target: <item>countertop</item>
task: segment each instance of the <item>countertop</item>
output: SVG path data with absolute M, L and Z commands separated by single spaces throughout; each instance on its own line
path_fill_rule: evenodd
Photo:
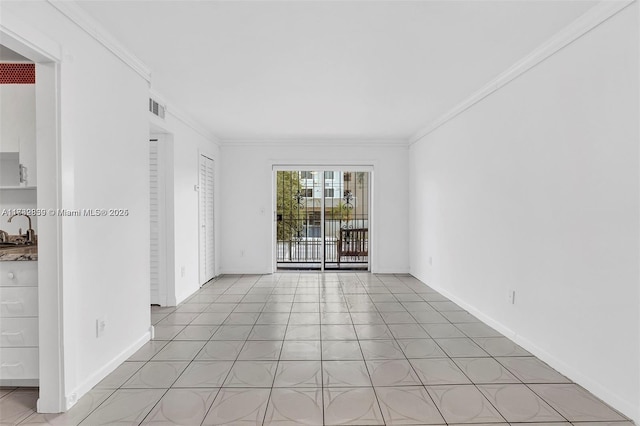
M 12 247 L 0 247 L 0 261 L 38 261 L 38 245 L 28 245 L 30 246 Z

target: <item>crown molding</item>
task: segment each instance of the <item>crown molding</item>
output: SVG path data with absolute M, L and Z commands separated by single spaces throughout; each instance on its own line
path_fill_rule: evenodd
M 150 89 L 149 93 L 150 97 L 159 102 L 165 107 L 165 114 L 169 114 L 179 121 L 217 146 L 221 145 L 219 138 L 212 133 L 207 129 L 191 118 L 189 114 L 186 113 L 179 108 L 175 106 L 162 95 L 154 89 Z M 156 118 L 156 123 L 162 128 L 162 119 Z
M 98 22 L 79 6 L 74 2 L 58 0 L 47 0 L 47 2 L 103 46 L 143 78 L 149 83 L 151 82 L 151 69 L 127 49 L 103 28 Z
M 527 72 L 542 62 L 624 9 L 637 0 L 602 0 L 585 13 L 522 59 L 517 62 L 494 79 L 447 112 L 412 136 L 409 141 L 409 146 L 414 144 L 509 83 Z
M 171 104 L 166 104 L 166 113 L 171 114 L 175 118 L 180 121 L 205 138 L 213 143 L 217 146 L 221 146 L 220 140 L 212 133 L 190 117 L 189 115 L 177 107 L 176 107 Z
M 328 147 L 361 147 L 365 146 L 372 147 L 383 147 L 408 148 L 408 140 L 403 138 L 391 138 L 387 139 L 373 138 L 360 138 L 338 137 L 333 136 L 329 137 L 319 137 L 311 138 L 302 136 L 298 138 L 294 137 L 278 138 L 252 139 L 221 139 L 221 147 L 256 146 L 281 147 Z
M 31 26 L 22 21 L 12 13 L 2 9 L 0 24 L 0 40 L 2 44 L 34 62 L 59 62 L 62 56 L 60 45 Z
M 92 17 L 74 2 L 59 0 L 46 0 L 56 9 L 89 35 L 97 41 L 144 79 L 151 85 L 151 69 L 120 43 Z M 217 137 L 190 117 L 180 109 L 171 103 L 167 102 L 165 98 L 154 90 L 150 90 L 150 95 L 158 100 L 163 102 L 166 110 L 166 114 L 170 114 L 175 118 L 218 146 L 219 142 Z

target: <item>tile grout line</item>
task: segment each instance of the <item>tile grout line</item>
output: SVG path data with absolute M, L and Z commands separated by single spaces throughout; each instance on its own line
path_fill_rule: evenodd
M 225 377 L 222 381 L 220 386 L 218 387 L 218 391 L 215 396 L 212 400 L 211 404 L 207 409 L 200 424 L 200 426 L 202 426 L 204 423 L 211 409 L 215 403 L 222 390 L 223 386 L 226 381 L 236 362 L 238 357 L 239 357 L 241 352 L 244 347 L 245 342 L 246 343 L 246 339 L 244 344 L 243 342 L 243 346 L 239 349 L 238 354 L 232 364 L 231 367 L 225 376 Z M 238 282 L 243 276 L 242 274 L 234 283 Z M 211 339 L 213 339 L 213 334 L 210 339 L 209 341 L 213 341 Z M 204 346 L 202 350 L 201 348 L 201 352 L 204 348 Z M 212 304 L 214 303 L 216 302 L 212 302 Z
M 436 403 L 433 397 L 426 387 L 420 376 L 417 372 L 415 368 L 408 358 L 404 349 L 398 344 L 404 356 L 410 367 L 422 385 L 422 388 L 424 388 L 427 395 L 435 408 L 447 426 L 449 424 L 443 414 L 440 408 Z M 439 346 L 435 340 L 436 339 L 432 339 L 438 348 Z M 417 322 L 417 319 L 409 312 L 409 313 Z M 431 337 L 426 330 L 424 331 Z M 413 292 L 417 295 L 418 293 Z M 415 322 L 418 324 L 420 323 Z M 394 296 L 395 298 L 395 293 Z
M 351 323 L 355 334 L 356 332 L 356 338 L 363 358 L 363 362 L 371 383 L 371 387 L 374 393 L 374 396 L 376 400 L 380 414 L 382 417 L 383 426 L 387 424 L 385 417 L 382 411 L 382 408 L 380 403 L 380 399 L 377 394 L 376 389 L 373 382 L 367 361 L 364 355 L 360 341 L 355 329 L 353 322 L 353 318 L 351 314 L 351 310 L 349 305 L 347 302 L 347 307 L 351 319 Z M 378 314 L 379 312 L 375 303 L 371 300 Z M 363 288 L 362 282 L 358 276 L 359 283 Z M 368 291 L 366 296 L 370 299 Z M 384 317 L 383 320 L 384 323 Z
M 291 301 L 291 306 L 289 312 L 289 319 L 287 320 L 287 324 L 285 328 L 285 332 L 280 349 L 280 353 L 276 362 L 276 368 L 274 372 L 274 375 L 269 392 L 269 396 L 267 398 L 265 407 L 265 411 L 263 415 L 262 425 L 264 425 L 271 401 L 271 397 L 272 395 L 275 382 L 280 365 L 280 358 L 281 358 L 285 340 L 293 308 L 293 303 L 295 303 L 295 295 L 297 292 L 297 285 L 296 288 L 296 293 L 294 293 L 294 298 L 292 302 Z M 273 289 L 270 294 L 273 294 Z M 277 287 L 277 281 L 276 284 Z
M 153 410 L 162 400 L 173 387 L 175 384 L 184 373 L 193 363 L 197 357 L 202 351 L 206 345 L 217 331 L 219 329 L 219 325 L 215 331 L 209 338 L 202 347 L 187 364 L 187 365 L 182 371 L 169 386 L 158 400 L 151 408 L 139 424 L 140 426 Z M 181 341 L 176 341 L 175 339 L 181 332 L 185 330 L 187 326 L 191 324 L 192 323 L 188 324 L 172 339 L 168 342 L 179 342 Z M 212 399 L 212 405 L 219 393 L 221 387 L 218 387 L 216 394 Z M 208 306 L 212 305 L 220 296 L 218 296 Z M 148 362 L 152 362 L 151 361 L 154 357 L 158 355 L 159 354 L 155 354 Z M 206 414 L 209 413 L 207 409 L 207 413 L 205 413 L 205 417 L 202 419 L 206 418 Z M 202 286 L 198 291 L 202 289 L 205 286 Z M 214 280 L 210 283 L 213 284 Z M 226 318 L 225 316 L 225 321 L 228 316 L 228 314 Z M 192 321 L 195 320 L 196 316 Z M 206 284 L 205 285 L 209 284 L 209 282 Z

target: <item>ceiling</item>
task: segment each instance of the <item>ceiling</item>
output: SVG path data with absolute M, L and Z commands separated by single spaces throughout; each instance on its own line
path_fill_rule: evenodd
M 322 1 L 188 1 L 111 1 L 81 0 L 76 2 L 127 48 L 152 69 L 152 88 L 222 140 L 345 139 L 406 140 L 541 44 L 590 8 L 596 2 L 559 0 L 459 1 L 368 1 L 364 0 Z
M 33 62 L 28 59 L 14 51 L 4 46 L 0 45 L 0 62 Z

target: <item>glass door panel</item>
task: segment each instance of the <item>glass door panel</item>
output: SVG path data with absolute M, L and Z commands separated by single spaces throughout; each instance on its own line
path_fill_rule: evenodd
M 325 182 L 325 207 L 324 211 L 325 249 L 325 269 L 368 269 L 369 227 L 369 172 L 336 170 L 324 172 Z
M 322 269 L 322 235 L 321 231 L 322 217 L 322 175 L 316 171 L 276 171 L 276 260 L 278 269 Z
M 369 208 L 370 172 L 335 170 L 309 171 L 298 170 L 294 171 L 276 171 L 276 265 L 278 269 L 333 269 L 350 270 L 357 269 L 368 270 L 369 256 Z

